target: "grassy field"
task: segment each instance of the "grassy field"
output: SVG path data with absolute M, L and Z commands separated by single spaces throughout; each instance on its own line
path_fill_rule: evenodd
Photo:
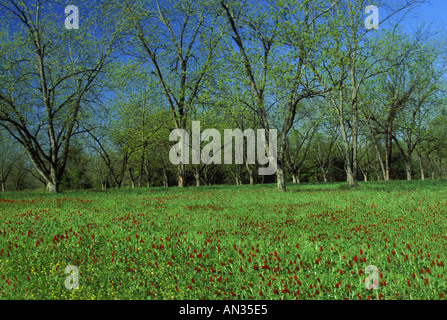
M 410 183 L 396 181 L 391 183 L 377 182 L 361 183 L 359 188 L 351 191 L 342 183 L 289 185 L 287 193 L 277 193 L 274 185 L 173 188 L 134 189 L 99 191 L 70 191 L 55 195 L 40 192 L 0 193 L 0 299 L 352 299 L 441 299 L 447 296 L 447 239 L 446 235 L 447 209 L 447 181 L 414 181 Z M 65 267 L 75 265 L 79 271 L 79 288 L 70 290 L 65 287 Z M 377 266 L 380 274 L 378 289 L 367 290 L 364 283 L 372 282 L 372 273 L 365 274 L 366 266 Z

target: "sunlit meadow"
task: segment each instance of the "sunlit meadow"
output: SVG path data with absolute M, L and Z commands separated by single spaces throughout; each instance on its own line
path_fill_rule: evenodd
M 277 192 L 274 185 L 136 189 L 95 191 L 69 191 L 55 195 L 42 192 L 4 193 L 0 195 L 0 298 L 5 299 L 270 299 L 443 299 L 447 293 L 446 276 L 446 261 L 447 181 L 375 182 L 361 183 L 358 189 L 347 189 L 343 183 L 289 185 L 286 193 Z M 368 275 L 364 270 L 371 265 L 376 266 L 380 272 L 378 289 L 367 290 L 364 285 Z M 67 289 L 65 268 L 71 264 L 79 269 L 79 289 Z

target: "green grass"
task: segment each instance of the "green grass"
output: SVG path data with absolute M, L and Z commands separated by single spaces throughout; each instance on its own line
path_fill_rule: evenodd
M 288 193 L 278 193 L 273 185 L 172 188 L 131 189 L 99 191 L 69 191 L 56 195 L 40 192 L 0 193 L 0 299 L 361 299 L 441 299 L 447 293 L 446 276 L 446 261 L 447 181 L 402 181 L 361 183 L 357 189 L 348 189 L 341 183 L 288 185 Z M 368 265 L 376 266 L 380 271 L 379 289 L 367 290 L 364 283 L 369 275 L 364 273 Z M 70 265 L 78 266 L 80 289 L 65 289 L 65 280 L 69 275 L 63 271 Z

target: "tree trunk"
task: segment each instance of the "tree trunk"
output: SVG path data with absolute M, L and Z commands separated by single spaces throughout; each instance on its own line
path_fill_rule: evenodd
M 280 165 L 278 163 L 277 174 L 277 183 L 278 191 L 280 191 L 285 192 L 286 190 L 285 177 L 284 168 Z
M 208 174 L 208 167 L 209 166 L 205 165 L 204 173 L 203 177 L 204 175 L 204 184 L 207 185 L 211 185 L 210 182 Z
M 49 191 L 51 193 L 58 193 L 58 188 L 57 184 L 51 182 L 47 182 L 47 188 L 46 186 L 47 191 Z
M 326 172 L 323 167 L 322 169 L 323 179 L 326 184 L 328 182 Z
M 385 132 L 385 158 L 386 174 L 384 178 L 385 181 L 389 181 L 390 180 L 390 176 L 392 157 L 392 142 L 390 136 L 390 135 L 387 130 L 387 132 Z
M 163 185 L 164 187 L 168 187 L 168 178 L 166 170 L 164 166 L 163 167 Z
M 352 187 L 357 187 L 358 185 L 358 183 L 354 175 L 350 166 L 347 166 L 347 171 L 346 169 L 347 177 L 347 181 L 349 186 Z
M 133 171 L 132 168 L 129 168 L 129 174 L 131 182 L 132 189 L 133 188 L 135 188 L 135 179 L 133 175 Z
M 425 180 L 425 175 L 423 163 L 423 158 L 421 153 L 419 149 L 417 148 L 416 147 L 416 151 L 420 168 L 421 180 Z
M 53 166 L 50 168 L 50 172 L 49 179 L 47 179 L 47 191 L 49 191 L 51 193 L 58 193 L 59 191 L 59 182 L 57 178 L 57 172 L 55 166 Z
M 279 149 L 277 155 L 277 171 L 276 169 L 277 177 L 277 183 L 278 191 L 285 192 L 286 192 L 285 173 L 285 155 L 286 139 L 286 135 L 283 131 L 281 135 Z
M 376 160 L 376 165 L 374 169 L 375 169 L 376 174 L 377 178 L 377 181 L 380 181 L 380 175 L 379 164 Z M 383 170 L 382 174 L 386 173 L 384 171 Z
M 151 177 L 150 166 L 150 162 L 147 160 L 145 160 L 144 170 L 145 170 L 147 181 L 147 187 L 149 188 L 151 184 Z
M 247 162 L 246 164 L 246 167 L 249 174 L 250 185 L 254 185 L 254 182 L 253 169 L 252 170 L 250 166 Z
M 412 172 L 411 169 L 411 160 L 407 160 L 406 162 L 405 160 L 405 171 L 407 174 L 407 181 L 411 181 Z
M 139 171 L 138 180 L 138 188 L 141 188 L 142 186 L 143 177 L 144 171 L 144 164 L 145 160 L 144 153 L 144 148 L 142 154 L 141 158 Z
M 358 185 L 358 183 L 355 174 L 354 175 L 351 159 L 352 154 L 349 149 L 349 147 L 346 142 L 345 144 L 346 170 L 347 180 L 349 187 L 357 187 Z
M 356 66 L 357 52 L 356 48 L 357 46 L 356 41 L 353 46 L 352 57 L 352 62 L 350 69 L 350 74 L 351 96 L 350 105 L 352 106 L 351 129 L 351 137 L 352 145 L 350 157 L 353 157 L 350 159 L 350 163 L 352 166 L 352 170 L 350 167 L 348 181 L 350 187 L 358 187 L 357 178 L 357 171 L 358 165 L 357 161 L 358 157 L 358 115 L 359 117 L 358 108 L 358 86 L 356 78 Z
M 293 172 L 292 175 L 292 179 L 293 183 L 298 184 L 300 183 L 300 176 L 299 169 L 297 172 Z
M 358 185 L 355 174 L 355 172 L 352 160 L 353 156 L 353 153 L 350 147 L 349 141 L 344 121 L 344 119 L 341 112 L 339 112 L 339 120 L 342 136 L 344 148 L 345 166 L 347 178 L 347 180 L 349 187 L 357 187 Z M 352 141 L 356 141 L 357 137 L 353 137 Z
M 375 148 L 377 160 L 380 167 L 382 171 L 383 178 L 385 179 L 386 175 L 386 171 L 384 163 L 377 140 L 374 134 L 368 119 L 365 118 L 368 129 L 372 138 L 373 143 Z M 378 177 L 378 181 L 380 181 L 380 177 L 377 172 Z
M 237 164 L 235 164 L 234 170 L 231 170 L 231 173 L 234 179 L 235 183 L 235 185 L 243 185 L 241 176 L 243 165 Z
M 104 190 L 105 189 L 105 185 L 104 180 L 101 173 L 100 175 L 99 173 L 100 182 L 101 184 L 101 188 Z
M 420 168 L 421 172 L 421 180 L 425 180 L 424 168 L 421 166 L 421 170 Z
M 5 185 L 5 181 L 2 180 L 0 183 L 1 185 L 1 191 L 4 192 L 5 192 L 6 188 Z
M 387 155 L 386 160 L 386 174 L 384 179 L 385 181 L 389 181 L 390 179 L 390 170 L 391 172 L 390 163 L 390 157 L 389 159 Z
M 184 175 L 185 173 L 185 165 L 183 163 L 179 163 L 181 164 L 178 164 L 178 187 L 182 188 L 185 187 Z
M 200 172 L 199 165 L 195 168 L 194 172 L 194 176 L 196 181 L 196 186 L 199 187 L 200 185 Z

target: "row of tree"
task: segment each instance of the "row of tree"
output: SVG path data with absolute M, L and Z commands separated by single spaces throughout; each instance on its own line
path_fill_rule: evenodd
M 338 181 L 345 178 L 350 186 L 357 186 L 358 179 L 387 179 L 442 178 L 446 165 L 446 39 L 424 26 L 409 30 L 404 20 L 405 14 L 424 2 L 415 0 L 385 1 L 376 4 L 381 14 L 380 30 L 365 28 L 365 0 L 277 0 L 253 1 L 207 0 L 148 1 L 138 0 L 79 2 L 82 19 L 79 30 L 66 30 L 58 14 L 64 9 L 58 1 L 0 1 L 0 23 L 5 26 L 0 33 L 0 89 L 1 161 L 0 180 L 3 190 L 12 171 L 40 179 L 52 193 L 61 188 L 73 188 L 169 185 L 236 183 L 276 182 L 280 191 L 286 191 L 286 181 Z M 174 143 L 168 139 L 173 128 L 191 131 L 191 121 L 200 121 L 201 129 L 264 129 L 269 142 L 272 128 L 278 130 L 276 176 L 257 176 L 259 164 L 172 164 L 169 160 L 169 151 Z M 23 179 L 15 188 L 23 188 Z

